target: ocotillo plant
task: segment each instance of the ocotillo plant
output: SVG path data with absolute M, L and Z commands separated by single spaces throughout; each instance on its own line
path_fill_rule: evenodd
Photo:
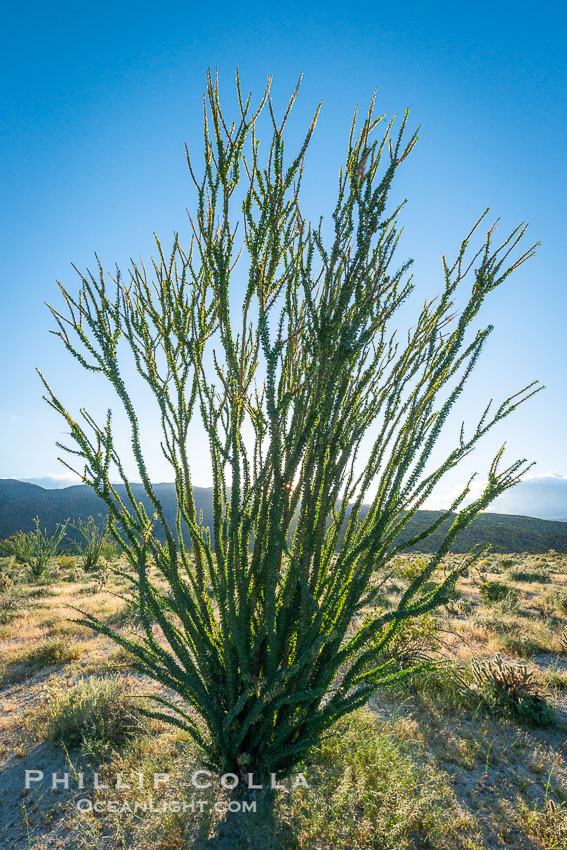
M 77 522 L 72 525 L 73 529 L 78 532 L 83 540 L 74 540 L 74 546 L 78 554 L 83 557 L 83 567 L 86 572 L 92 572 L 99 563 L 103 553 L 104 548 L 107 542 L 107 536 L 108 530 L 106 520 L 102 522 L 97 522 L 94 517 L 89 516 L 87 520 L 79 518 Z
M 404 342 L 398 342 L 392 322 L 413 288 L 408 261 L 394 267 L 400 209 L 387 206 L 394 175 L 417 142 L 407 130 L 407 113 L 396 131 L 393 119 L 378 136 L 373 100 L 360 126 L 355 112 L 344 167 L 340 172 L 330 235 L 301 216 L 300 189 L 305 157 L 316 124 L 318 109 L 300 147 L 290 159 L 284 158 L 284 134 L 297 88 L 281 121 L 276 118 L 268 87 L 254 112 L 237 79 L 238 119 L 229 124 L 221 108 L 217 80 L 206 76 L 203 174 L 186 155 L 197 196 L 187 247 L 177 235 L 167 253 L 159 241 L 151 269 L 133 262 L 126 282 L 102 269 L 82 274 L 78 297 L 60 286 L 65 306 L 52 310 L 59 338 L 85 369 L 106 376 L 128 416 L 136 469 L 153 508 L 152 516 L 136 500 L 113 435 L 111 413 L 99 424 L 84 408 L 76 419 L 45 381 L 46 399 L 67 421 L 73 445 L 61 447 L 79 458 L 81 477 L 107 504 L 114 538 L 127 557 L 146 637 L 128 639 L 87 614 L 83 620 L 132 652 L 139 669 L 183 697 L 185 707 L 162 700 L 152 713 L 186 729 L 201 747 L 205 765 L 242 776 L 285 775 L 297 765 L 325 729 L 398 674 L 384 651 L 402 622 L 427 612 L 446 600 L 459 571 L 443 572 L 443 559 L 461 530 L 526 471 L 523 459 L 501 470 L 502 448 L 489 469 L 485 491 L 465 506 L 469 485 L 425 530 L 412 536 L 403 531 L 444 475 L 470 453 L 482 436 L 537 390 L 534 384 L 482 413 L 476 426 L 443 444 L 444 460 L 433 469 L 429 458 L 493 328 L 470 330 L 487 295 L 534 252 L 515 252 L 526 227 L 520 226 L 497 248 L 492 227 L 469 257 L 469 242 L 478 236 L 483 216 L 464 240 L 454 262 L 443 261 L 440 297 L 424 304 Z M 123 368 L 126 353 L 151 391 L 161 418 L 163 455 L 171 465 L 178 500 L 175 525 L 170 524 L 150 478 L 142 450 L 142 423 Z M 451 519 L 441 546 L 390 611 L 371 611 L 370 577 L 401 551 L 427 538 Z M 213 483 L 214 527 L 205 528 L 195 506 L 189 425 L 198 416 L 208 437 Z M 263 161 L 257 135 L 263 110 L 272 141 Z M 453 295 L 472 281 L 463 309 L 455 314 Z M 463 568 L 478 556 L 475 551 L 463 559 Z
M 25 533 L 20 530 L 0 544 L 0 549 L 14 556 L 18 562 L 28 564 L 33 579 L 40 579 L 45 575 L 51 562 L 58 552 L 60 543 L 65 536 L 68 521 L 57 525 L 53 534 L 48 534 L 46 529 L 40 530 L 39 517 L 35 516 L 34 520 L 35 530 Z

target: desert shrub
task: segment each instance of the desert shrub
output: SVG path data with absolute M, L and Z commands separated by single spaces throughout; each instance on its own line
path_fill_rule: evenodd
M 498 563 L 499 565 L 500 566 L 504 568 L 508 568 L 513 566 L 517 563 L 516 559 L 503 557 L 502 559 L 501 557 Z
M 7 591 L 0 594 L 0 625 L 6 625 L 26 610 L 26 606 L 24 598 L 21 594 L 14 593 L 11 587 Z
M 4 593 L 12 588 L 18 576 L 18 571 L 15 565 L 15 560 L 13 556 L 6 557 L 0 557 L 0 594 Z
M 549 587 L 532 600 L 532 604 L 540 614 L 553 615 L 557 612 L 562 613 L 567 613 L 567 591 L 556 587 Z
M 48 705 L 47 716 L 47 737 L 51 740 L 60 741 L 70 748 L 80 748 L 86 754 L 99 755 L 121 746 L 144 729 L 139 709 L 134 699 L 129 695 L 125 681 L 118 678 L 99 678 L 92 676 L 81 680 L 69 690 L 56 694 Z
M 401 734 L 397 734 L 393 725 L 382 722 L 368 711 L 360 710 L 350 717 L 339 721 L 319 746 L 310 753 L 306 775 L 310 788 L 293 791 L 294 822 L 300 847 L 329 847 L 374 850 L 378 848 L 396 848 L 400 850 L 412 850 L 417 847 L 446 848 L 450 835 L 466 832 L 466 826 L 460 820 L 445 777 L 422 758 L 413 743 Z
M 120 553 L 117 547 L 112 540 L 106 538 L 103 543 L 100 550 L 100 556 L 108 563 L 112 562 L 120 557 Z
M 412 581 L 419 576 L 425 567 L 427 562 L 427 558 L 416 556 L 411 557 L 401 558 L 390 567 L 395 570 L 395 574 L 407 581 Z
M 14 582 L 12 576 L 6 571 L 0 571 L 0 594 L 4 593 L 12 588 Z
M 469 705 L 456 677 L 457 671 L 457 662 L 438 659 L 421 670 L 415 673 L 400 683 L 393 683 L 389 693 L 396 699 L 410 696 L 419 704 L 429 709 L 434 708 L 441 708 L 445 714 L 455 712 Z
M 508 634 L 517 630 L 517 624 L 510 619 L 509 615 L 504 614 L 494 606 L 489 613 L 482 611 L 475 612 L 471 621 L 473 625 L 498 635 Z
M 34 520 L 35 530 L 27 533 L 20 531 L 2 542 L 2 550 L 12 555 L 18 562 L 28 565 L 34 579 L 38 579 L 44 576 L 52 560 L 57 553 L 60 544 L 66 532 L 67 523 L 57 524 L 54 534 L 49 535 L 45 528 L 42 532 L 39 526 L 39 517 L 35 516 Z
M 405 668 L 428 662 L 440 644 L 439 620 L 430 613 L 414 620 L 404 622 L 398 631 L 395 637 L 385 650 L 384 659 L 390 658 L 394 660 L 398 668 Z
M 550 647 L 547 641 L 544 642 L 531 632 L 517 625 L 513 626 L 508 630 L 501 633 L 498 638 L 498 646 L 505 652 L 521 658 L 529 658 L 541 652 L 549 651 Z
M 514 717 L 523 722 L 534 726 L 545 727 L 553 724 L 555 713 L 553 707 L 549 704 L 539 686 L 534 682 L 533 673 L 528 671 L 526 665 L 514 665 L 507 662 L 497 653 L 493 659 L 472 658 L 470 664 L 470 679 L 461 673 L 455 674 L 464 693 L 472 694 L 493 713 Z
M 567 554 L 559 554 L 557 553 L 553 556 L 548 556 L 546 563 L 549 570 L 554 573 L 559 573 L 565 575 L 567 572 Z
M 527 617 L 529 614 L 525 607 L 520 604 L 520 594 L 512 588 L 502 599 L 497 602 L 493 603 L 493 608 L 494 612 L 501 616 Z
M 35 585 L 26 585 L 22 591 L 28 599 L 39 599 L 47 597 L 51 595 L 51 591 L 48 587 L 43 584 L 39 584 Z
M 567 690 L 567 671 L 563 671 L 556 669 L 550 669 L 546 675 L 546 682 L 549 687 L 553 689 L 562 691 Z
M 12 654 L 3 666 L 2 679 L 2 684 L 23 681 L 32 673 L 46 666 L 65 664 L 80 657 L 84 649 L 84 644 L 60 637 L 53 637 L 44 642 L 25 650 L 20 654 Z
M 499 581 L 494 580 L 492 581 L 485 581 L 480 586 L 480 595 L 483 602 L 488 604 L 495 602 L 499 602 L 507 598 L 514 598 L 519 599 L 519 595 L 518 591 Z
M 545 805 L 530 809 L 524 800 L 520 800 L 518 813 L 525 833 L 537 841 L 537 846 L 545 850 L 564 850 L 567 846 L 567 804 L 558 805 L 550 798 L 546 798 Z
M 516 566 L 510 569 L 507 574 L 508 578 L 514 581 L 521 582 L 550 582 L 549 572 L 540 568 Z
M 518 704 L 513 706 L 514 712 L 520 721 L 530 726 L 541 727 L 545 728 L 554 724 L 556 715 L 554 707 L 542 696 L 529 696 L 521 700 Z
M 59 566 L 62 570 L 74 570 L 76 567 L 76 559 L 72 556 L 64 554 L 58 556 L 57 562 Z
M 74 567 L 67 571 L 63 577 L 62 576 L 62 581 L 71 583 L 80 582 L 85 576 L 85 572 L 80 566 L 76 565 Z
M 84 650 L 84 645 L 75 641 L 59 637 L 54 637 L 33 647 L 26 652 L 22 659 L 27 664 L 37 668 L 49 665 L 55 665 L 64 664 L 77 659 L 81 656 Z
M 470 600 L 462 596 L 460 596 L 449 604 L 448 609 L 451 615 L 465 618 L 471 615 L 473 611 L 473 605 Z

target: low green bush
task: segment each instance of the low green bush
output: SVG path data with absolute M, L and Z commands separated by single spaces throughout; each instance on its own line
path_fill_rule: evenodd
M 27 607 L 23 596 L 17 593 L 13 592 L 12 588 L 7 588 L 6 591 L 0 594 L 0 625 L 7 625 L 14 619 L 25 611 Z
M 500 648 L 504 651 L 520 658 L 529 658 L 541 652 L 549 651 L 550 647 L 546 643 L 542 643 L 539 639 L 529 632 L 521 629 L 515 629 L 501 635 L 498 640 Z
M 518 582 L 534 582 L 549 583 L 551 579 L 548 571 L 540 568 L 534 568 L 517 566 L 510 569 L 507 575 L 509 579 Z
M 27 651 L 21 660 L 32 666 L 39 668 L 50 665 L 57 665 L 64 664 L 77 659 L 81 656 L 84 649 L 84 645 L 75 641 L 58 637 L 53 637 Z
M 64 554 L 58 556 L 57 561 L 59 567 L 63 570 L 72 570 L 76 568 L 76 559 L 72 556 Z
M 483 602 L 486 603 L 500 602 L 505 599 L 514 600 L 518 600 L 520 595 L 518 591 L 501 581 L 492 580 L 483 582 L 480 586 L 480 595 Z
M 298 844 L 293 846 L 309 848 L 323 847 L 352 848 L 358 850 L 414 850 L 419 847 L 440 849 L 453 846 L 453 839 L 465 840 L 470 824 L 463 823 L 453 799 L 446 776 L 431 765 L 423 757 L 413 741 L 396 733 L 394 726 L 365 710 L 360 710 L 340 720 L 324 739 L 310 754 L 306 775 L 310 787 L 293 791 L 294 821 Z
M 436 661 L 429 666 L 392 686 L 390 693 L 394 695 L 398 702 L 409 696 L 415 699 L 423 706 L 442 708 L 444 714 L 452 713 L 468 706 L 457 678 L 457 663 L 450 661 Z
M 101 557 L 108 563 L 112 562 L 116 560 L 121 556 L 115 544 L 112 540 L 105 539 L 100 552 Z
M 546 799 L 543 805 L 540 804 L 537 808 L 530 808 L 524 800 L 519 801 L 518 815 L 525 832 L 537 842 L 537 847 L 543 850 L 564 850 L 567 846 L 567 802 L 557 805 L 551 798 L 546 795 Z
M 507 593 L 500 601 L 493 603 L 493 611 L 500 616 L 512 616 L 517 620 L 518 617 L 530 617 L 530 613 L 524 606 L 520 604 L 520 594 L 517 592 L 512 590 L 512 592 Z
M 69 690 L 55 696 L 48 706 L 47 721 L 47 739 L 63 742 L 67 748 L 79 748 L 86 754 L 100 756 L 112 749 L 119 748 L 145 728 L 138 703 L 128 693 L 126 683 L 120 678 L 99 678 L 92 676 L 80 681 Z
M 1 685 L 23 681 L 33 673 L 47 666 L 66 664 L 80 657 L 84 649 L 84 644 L 60 637 L 53 637 L 28 649 L 19 655 L 12 655 L 8 661 L 3 664 L 0 679 Z
M 6 557 L 0 557 L 0 594 L 4 593 L 12 588 L 18 576 L 18 570 L 15 564 L 15 560 L 13 556 Z
M 507 558 L 503 557 L 505 558 L 501 558 L 499 562 L 499 566 L 506 568 L 513 566 L 517 563 L 515 559 Z

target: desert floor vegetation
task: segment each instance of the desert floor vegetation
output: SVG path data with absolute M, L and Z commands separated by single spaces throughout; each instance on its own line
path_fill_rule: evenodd
M 276 839 L 280 848 L 464 848 L 471 850 L 506 847 L 563 850 L 567 845 L 567 555 L 488 555 L 471 569 L 442 608 L 403 630 L 390 650 L 400 666 L 431 659 L 428 669 L 373 696 L 365 707 L 337 722 L 301 766 L 308 787 L 294 787 L 287 779 L 276 796 Z M 131 657 L 107 638 L 73 622 L 78 608 L 110 622 L 128 636 L 141 628 L 124 579 L 110 572 L 103 585 L 94 573 L 74 573 L 75 565 L 65 561 L 54 566 L 49 583 L 30 583 L 30 575 L 16 571 L 0 595 L 0 699 L 0 844 L 8 850 L 55 848 L 119 848 L 172 850 L 205 846 L 230 797 L 215 781 L 197 793 L 189 778 L 200 768 L 197 754 L 186 733 L 141 715 L 144 694 L 159 693 L 171 699 L 173 695 L 133 669 Z M 420 567 L 420 555 L 399 556 L 388 580 L 376 575 L 376 606 L 393 606 L 404 584 Z M 78 800 L 113 801 L 120 803 L 116 811 L 77 810 Z M 41 769 L 48 780 L 24 788 L 25 770 Z M 51 773 L 70 773 L 69 788 L 50 789 Z M 95 788 L 89 778 L 95 771 L 110 789 Z M 151 776 L 167 773 L 170 781 L 153 787 Z M 129 787 L 115 788 L 118 773 Z M 85 775 L 85 789 L 78 789 L 77 776 Z M 131 777 L 144 776 L 143 788 Z M 204 805 L 194 811 L 197 797 Z

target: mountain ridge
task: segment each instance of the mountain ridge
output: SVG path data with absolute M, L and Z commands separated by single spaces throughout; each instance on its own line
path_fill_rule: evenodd
M 0 540 L 18 531 L 28 532 L 34 528 L 34 516 L 39 517 L 41 527 L 52 532 L 57 524 L 69 519 L 73 522 L 82 517 L 106 515 L 105 506 L 88 485 L 79 484 L 57 489 L 48 489 L 35 484 L 14 479 L 0 479 Z M 552 549 L 567 554 L 567 522 L 563 522 L 509 514 L 482 513 L 460 534 L 451 550 L 457 553 L 467 552 L 475 544 L 490 544 L 494 552 L 518 553 L 523 552 L 542 553 Z M 167 521 L 174 521 L 176 509 L 175 487 L 173 483 L 162 482 L 152 485 L 162 504 Z M 400 540 L 407 540 L 431 523 L 442 512 L 422 510 L 411 518 Z M 203 510 L 203 524 L 212 527 L 212 488 L 193 487 L 197 510 Z M 451 522 L 449 518 L 435 534 L 425 540 L 414 550 L 426 553 L 435 552 Z M 133 492 L 151 514 L 149 501 L 141 484 L 132 484 Z M 117 485 L 118 492 L 125 495 L 124 485 Z M 368 506 L 363 506 L 362 515 L 368 510 Z

